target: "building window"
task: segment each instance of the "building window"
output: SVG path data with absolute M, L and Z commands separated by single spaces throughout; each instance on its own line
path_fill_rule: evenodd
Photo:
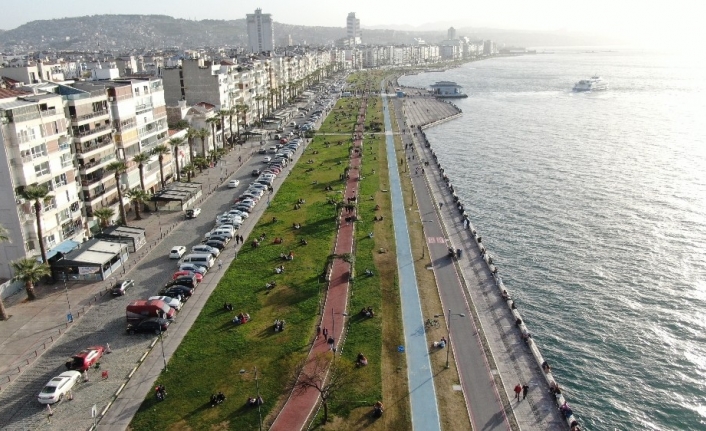
M 27 130 L 21 130 L 17 132 L 17 135 L 18 143 L 25 143 L 29 141 L 29 134 Z
M 36 176 L 41 176 L 46 175 L 50 173 L 49 168 L 49 162 L 45 162 L 34 166 Z
M 30 240 L 26 242 L 25 245 L 27 251 L 34 251 L 36 247 L 34 241 L 32 240 Z
M 50 235 L 45 237 L 45 242 L 48 247 L 54 247 L 56 244 L 56 239 L 54 234 Z
M 59 187 L 67 185 L 67 178 L 65 173 L 62 173 L 54 178 L 54 182 L 56 187 Z
M 34 147 L 32 147 L 30 151 L 33 159 L 35 159 L 41 157 L 47 156 L 47 149 L 45 144 L 41 144 Z

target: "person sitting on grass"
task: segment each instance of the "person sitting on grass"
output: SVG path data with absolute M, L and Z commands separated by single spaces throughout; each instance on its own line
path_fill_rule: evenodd
M 300 241 L 300 244 L 303 245 L 308 245 L 308 241 L 307 243 L 306 239 L 302 238 Z
M 287 257 L 287 260 L 291 260 L 290 261 L 294 259 L 294 255 L 292 251 L 290 249 L 290 251 Z
M 357 356 L 356 365 L 360 367 L 361 366 L 366 366 L 368 365 L 368 361 L 366 357 L 360 352 Z
M 274 240 L 274 244 L 281 244 L 283 241 L 284 240 L 280 237 L 276 237 Z
M 284 272 L 284 267 L 285 266 L 281 265 L 277 267 L 276 266 L 275 270 L 274 270 L 276 274 L 280 274 Z
M 444 348 L 447 342 L 445 338 L 446 337 L 442 337 L 440 341 L 436 342 L 433 343 L 433 347 Z

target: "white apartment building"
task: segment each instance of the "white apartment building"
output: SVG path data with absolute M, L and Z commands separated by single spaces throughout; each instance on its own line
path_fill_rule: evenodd
M 247 14 L 246 19 L 248 38 L 248 51 L 254 53 L 260 53 L 269 51 L 273 53 L 275 48 L 273 22 L 271 14 L 263 14 L 261 9 L 257 8 L 254 14 Z
M 19 187 L 35 184 L 42 185 L 49 190 L 51 198 L 43 205 L 41 216 L 44 243 L 49 257 L 55 247 L 70 241 L 81 242 L 85 236 L 84 220 L 82 216 L 72 152 L 72 141 L 68 129 L 68 122 L 65 116 L 62 97 L 56 94 L 38 94 L 24 93 L 14 90 L 0 90 L 0 143 L 3 149 L 0 153 L 0 190 L 7 198 L 0 200 L 0 217 L 13 242 L 0 244 L 0 277 L 9 278 L 13 276 L 9 263 L 16 259 L 40 254 L 38 233 L 33 203 L 23 200 L 16 192 Z

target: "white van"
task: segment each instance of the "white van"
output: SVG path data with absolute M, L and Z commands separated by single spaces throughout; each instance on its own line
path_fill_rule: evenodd
M 184 257 L 180 262 L 180 264 L 185 263 L 191 263 L 206 266 L 207 268 L 211 268 L 215 262 L 213 255 L 209 253 L 210 254 L 190 254 Z
M 276 146 L 272 146 L 268 148 L 268 152 L 273 154 L 277 152 L 278 148 Z

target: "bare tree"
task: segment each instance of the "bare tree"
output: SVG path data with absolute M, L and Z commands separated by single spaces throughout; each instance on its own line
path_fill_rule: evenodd
M 329 402 L 335 399 L 339 394 L 353 391 L 362 384 L 362 373 L 357 373 L 353 364 L 341 358 L 336 358 L 329 352 L 316 354 L 312 359 L 307 358 L 298 363 L 295 367 L 288 387 L 294 396 L 300 395 L 308 390 L 314 390 L 318 391 L 324 411 L 323 423 L 327 423 Z

